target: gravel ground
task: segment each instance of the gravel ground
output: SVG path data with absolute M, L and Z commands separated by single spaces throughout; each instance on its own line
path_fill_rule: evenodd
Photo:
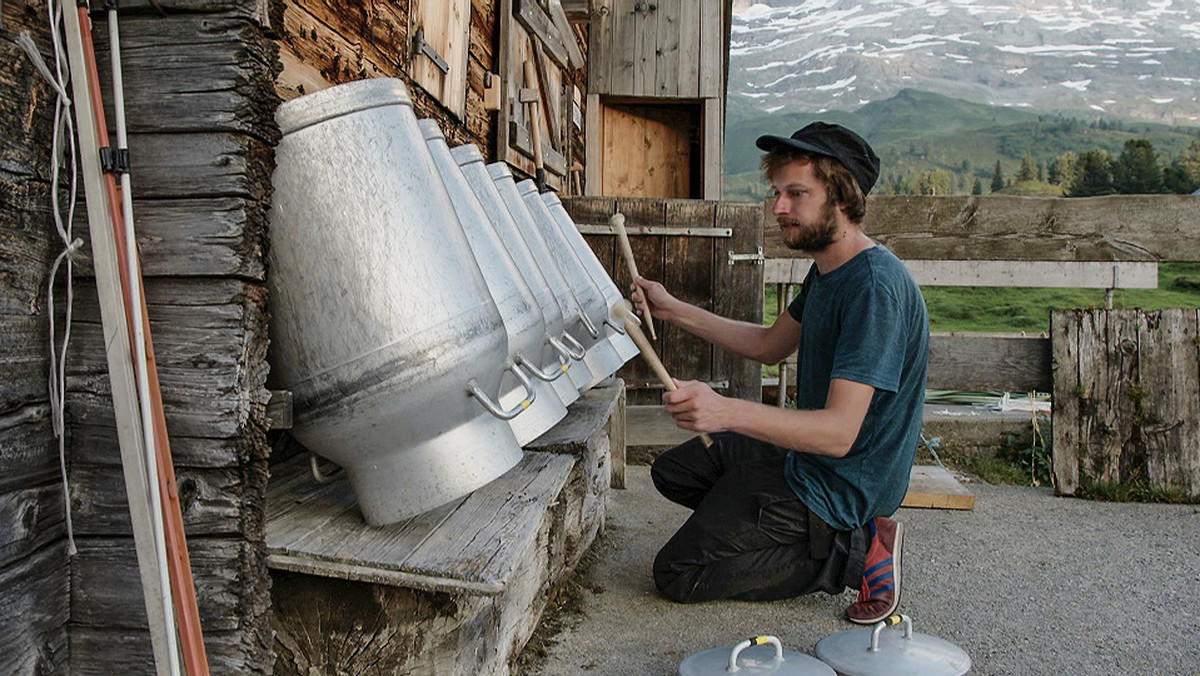
M 1200 674 L 1200 506 L 1099 503 L 1055 497 L 1049 489 L 970 485 L 977 498 L 974 512 L 903 509 L 897 517 L 906 527 L 901 610 L 912 617 L 915 631 L 949 640 L 966 650 L 974 662 L 973 674 Z M 721 602 L 680 606 L 657 596 L 648 571 L 657 549 L 688 514 L 656 494 L 646 466 L 628 467 L 628 489 L 612 491 L 608 509 L 608 533 L 599 541 L 596 561 L 585 574 L 581 613 L 566 618 L 567 628 L 554 638 L 546 659 L 526 671 L 530 675 L 670 675 L 687 655 L 713 647 L 730 646 L 751 635 L 766 633 L 777 635 L 786 648 L 811 654 L 815 643 L 829 633 L 856 628 L 840 615 L 855 594 L 817 595 L 771 603 Z

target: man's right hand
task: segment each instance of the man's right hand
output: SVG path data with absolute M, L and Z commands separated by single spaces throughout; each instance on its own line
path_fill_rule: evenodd
M 662 284 L 639 276 L 631 286 L 631 297 L 637 311 L 641 314 L 647 307 L 654 318 L 664 321 L 672 321 L 675 315 L 672 309 L 678 305 L 679 301 L 667 291 Z

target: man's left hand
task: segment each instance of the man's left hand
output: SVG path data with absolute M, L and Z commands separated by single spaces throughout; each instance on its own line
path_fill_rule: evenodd
M 699 432 L 711 432 L 727 429 L 730 425 L 733 400 L 718 394 L 707 384 L 697 381 L 675 381 L 678 389 L 664 393 L 663 400 L 666 409 L 674 418 L 679 428 Z

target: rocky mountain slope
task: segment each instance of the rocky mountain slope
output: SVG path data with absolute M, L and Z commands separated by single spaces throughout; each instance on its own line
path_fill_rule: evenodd
M 728 104 L 731 120 L 774 113 L 849 110 L 890 97 L 907 88 L 931 91 L 969 101 L 1024 109 L 1194 125 L 1200 124 L 1200 3 L 1195 0 L 759 0 L 736 0 L 732 31 Z

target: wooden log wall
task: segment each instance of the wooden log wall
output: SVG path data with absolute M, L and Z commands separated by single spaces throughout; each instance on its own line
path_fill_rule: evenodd
M 263 541 L 268 447 L 265 434 L 267 318 L 264 257 L 276 130 L 274 79 L 280 68 L 265 5 L 251 0 L 160 0 L 161 13 L 145 1 L 122 3 L 121 28 L 135 215 L 155 347 L 208 656 L 213 673 L 268 673 L 272 671 L 269 586 Z M 42 2 L 4 2 L 0 43 L 7 51 L 0 69 L 0 212 L 0 276 L 7 289 L 0 306 L 0 490 L 0 586 L 0 673 L 152 673 L 153 662 L 123 482 L 96 294 L 86 244 L 77 271 L 67 390 L 68 451 L 74 526 L 79 553 L 67 563 L 58 461 L 48 418 L 45 282 L 56 248 L 48 205 L 51 92 L 12 41 L 21 27 L 33 30 L 45 54 L 50 54 Z M 97 19 L 93 28 L 106 98 L 109 75 L 106 21 Z M 87 240 L 81 185 L 75 233 Z
M 1197 310 L 1053 310 L 1050 320 L 1054 373 L 1053 466 L 1057 492 L 1068 495 L 1086 492 L 1090 486 L 1114 484 L 1132 488 L 1152 488 L 1200 498 L 1200 343 L 1197 338 L 1200 321 Z
M 51 140 L 55 94 L 15 42 L 20 31 L 29 31 L 43 53 L 52 60 L 44 4 L 31 0 L 0 3 L 0 150 L 0 283 L 5 291 L 0 296 L 0 447 L 0 674 L 64 673 L 67 666 L 70 575 L 66 543 L 63 493 L 59 477 L 59 460 L 51 424 L 47 378 L 49 372 L 47 286 L 51 263 L 60 250 L 51 215 Z

